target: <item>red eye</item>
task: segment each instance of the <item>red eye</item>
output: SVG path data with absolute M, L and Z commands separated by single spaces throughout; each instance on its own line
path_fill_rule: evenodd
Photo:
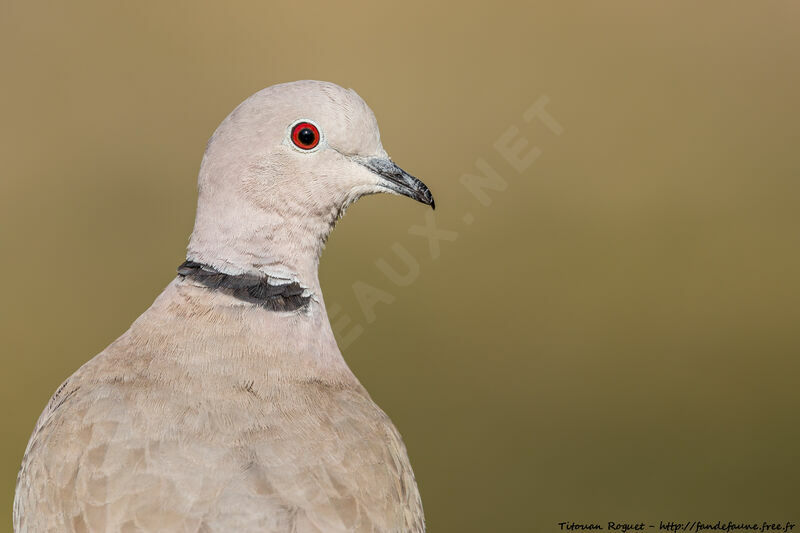
M 291 137 L 294 144 L 298 147 L 305 150 L 310 150 L 314 148 L 318 145 L 320 138 L 319 132 L 316 126 L 308 122 L 299 122 L 292 128 Z

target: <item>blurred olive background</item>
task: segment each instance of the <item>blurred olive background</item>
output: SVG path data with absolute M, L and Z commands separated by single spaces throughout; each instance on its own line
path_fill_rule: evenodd
M 0 8 L 0 154 L 1 354 L 0 522 L 9 527 L 16 471 L 37 416 L 61 381 L 125 330 L 174 276 L 192 227 L 196 197 L 196 176 L 206 140 L 229 111 L 258 88 L 296 79 L 325 79 L 357 90 L 379 117 L 385 147 L 398 163 L 427 182 L 437 199 L 436 226 L 458 234 L 432 259 L 428 241 L 408 229 L 426 223 L 424 207 L 398 197 L 370 197 L 350 209 L 330 240 L 320 269 L 327 302 L 351 321 L 338 335 L 364 330 L 344 351 L 349 364 L 404 435 L 419 483 L 431 532 L 556 531 L 558 521 L 719 520 L 800 520 L 800 426 L 798 422 L 800 223 L 800 5 L 787 2 L 612 2 L 343 4 L 242 2 L 4 2 Z M 487 191 L 492 203 L 484 207 L 458 180 L 484 158 L 508 182 L 506 191 Z M 494 148 L 495 141 L 512 126 L 542 155 L 520 174 Z M 419 264 L 419 274 L 410 286 L 398 287 L 375 264 L 381 259 L 403 272 L 392 243 L 404 246 Z M 377 303 L 371 323 L 351 288 L 359 280 L 388 293 L 393 303 Z M 521 114 L 542 95 L 564 132 L 556 136 L 539 121 L 525 122 Z

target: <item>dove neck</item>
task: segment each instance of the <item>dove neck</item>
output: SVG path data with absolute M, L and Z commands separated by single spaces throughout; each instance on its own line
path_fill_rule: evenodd
M 326 240 L 347 203 L 341 198 L 330 197 L 298 185 L 296 178 L 279 170 L 262 170 L 248 157 L 221 159 L 217 155 L 204 158 L 199 177 L 198 200 L 195 223 L 187 251 L 187 259 L 211 267 L 218 272 L 234 276 L 243 274 L 268 278 L 279 284 L 296 283 L 316 296 L 320 293 L 318 270 L 320 257 Z
M 237 213 L 216 214 L 214 218 L 199 210 L 187 254 L 187 260 L 207 266 L 219 273 L 231 276 L 248 276 L 268 279 L 273 285 L 296 284 L 316 296 L 321 292 L 318 273 L 320 256 L 327 238 L 336 219 L 336 213 L 315 217 L 283 215 L 279 217 L 257 210 L 250 212 L 245 209 Z M 235 217 L 235 221 L 228 218 Z

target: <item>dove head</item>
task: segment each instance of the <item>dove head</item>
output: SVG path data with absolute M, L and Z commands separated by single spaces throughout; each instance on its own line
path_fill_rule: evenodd
M 366 103 L 353 91 L 325 82 L 301 81 L 272 86 L 254 94 L 237 107 L 219 126 L 209 141 L 200 169 L 197 215 L 187 254 L 188 259 L 203 264 L 230 275 L 253 274 L 294 281 L 309 287 L 317 283 L 317 266 L 324 243 L 335 222 L 352 202 L 365 195 L 383 192 L 405 195 L 433 207 L 433 197 L 425 184 L 393 164 L 382 146 L 376 119 Z

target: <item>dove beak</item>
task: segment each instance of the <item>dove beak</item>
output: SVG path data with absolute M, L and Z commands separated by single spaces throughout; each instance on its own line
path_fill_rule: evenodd
M 435 203 L 432 194 L 429 189 L 422 181 L 406 172 L 389 159 L 376 157 L 360 160 L 359 163 L 383 179 L 382 185 L 391 191 L 411 198 L 416 200 L 435 209 Z

